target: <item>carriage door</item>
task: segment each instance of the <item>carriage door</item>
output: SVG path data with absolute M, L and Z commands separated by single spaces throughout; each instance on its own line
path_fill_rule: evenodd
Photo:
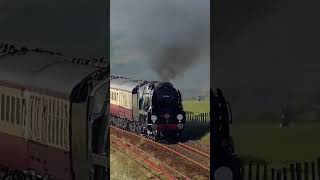
M 109 160 L 107 159 L 108 155 L 105 150 L 105 145 L 107 136 L 107 132 L 109 124 L 109 118 L 107 113 L 109 112 L 109 83 L 105 80 L 97 85 L 93 90 L 90 96 L 89 103 L 89 117 L 88 128 L 89 140 L 88 138 L 89 144 L 89 151 L 91 159 L 92 165 L 92 179 L 97 180 L 104 179 L 106 174 L 106 168 L 109 168 L 108 164 Z

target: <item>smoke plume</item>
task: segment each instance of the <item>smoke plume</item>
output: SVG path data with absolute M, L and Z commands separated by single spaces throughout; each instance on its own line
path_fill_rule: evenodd
M 169 81 L 174 79 L 197 62 L 204 60 L 199 57 L 205 48 L 209 49 L 209 39 L 210 35 L 209 28 L 209 7 L 201 6 L 188 6 L 187 4 L 193 2 L 186 0 L 182 1 L 162 0 L 155 3 L 147 9 L 143 10 L 143 13 L 134 20 L 135 24 L 133 28 L 137 33 L 137 45 L 140 51 L 146 55 L 148 59 L 147 62 L 154 71 L 165 81 Z

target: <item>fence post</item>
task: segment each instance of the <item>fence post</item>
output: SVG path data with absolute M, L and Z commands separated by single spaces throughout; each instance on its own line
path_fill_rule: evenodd
M 211 112 L 207 113 L 206 117 L 206 121 L 209 122 L 210 118 L 210 113 Z
M 312 180 L 315 180 L 316 177 L 315 172 L 315 164 L 312 160 L 311 165 L 311 170 Z
M 294 164 L 290 164 L 290 170 L 291 180 L 296 180 L 296 176 L 295 171 Z
M 241 175 L 241 180 L 246 180 L 244 179 L 245 175 L 245 166 L 243 164 L 240 170 L 241 172 L 240 171 Z
M 249 166 L 248 175 L 248 180 L 252 180 L 252 162 L 249 162 Z
M 267 165 L 265 163 L 264 168 L 264 176 L 263 180 L 267 180 Z
M 304 180 L 309 180 L 309 166 L 308 162 L 305 162 L 304 165 Z
M 256 168 L 256 180 L 260 180 L 260 165 L 261 164 L 257 163 Z
M 271 170 L 271 179 L 274 180 L 275 180 L 275 169 L 273 167 Z
M 201 114 L 202 124 L 204 124 L 204 118 L 205 116 L 204 115 L 206 114 L 202 113 Z
M 300 163 L 296 163 L 296 178 L 297 176 L 296 180 L 301 180 L 302 179 L 301 172 L 301 164 Z
M 320 180 L 320 158 L 318 158 L 317 161 L 317 166 L 318 176 L 318 180 Z
M 281 180 L 281 170 L 277 170 L 276 176 L 276 180 Z
M 287 168 L 283 168 L 283 180 L 287 180 L 288 179 L 287 176 Z
M 203 113 L 203 124 L 205 124 L 206 117 L 206 113 Z

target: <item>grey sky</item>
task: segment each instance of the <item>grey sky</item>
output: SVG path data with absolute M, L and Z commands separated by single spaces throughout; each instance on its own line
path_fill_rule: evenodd
M 189 16 L 197 20 L 199 28 L 202 28 L 206 35 L 200 53 L 196 58 L 197 60 L 188 68 L 180 74 L 172 81 L 178 88 L 187 93 L 191 92 L 196 95 L 202 91 L 208 91 L 210 84 L 210 68 L 209 43 L 210 39 L 209 24 L 210 19 L 209 15 L 210 9 L 209 5 L 211 1 L 207 0 L 194 1 L 192 0 L 174 0 L 168 1 L 164 0 L 141 0 L 137 1 L 127 0 L 111 0 L 111 21 L 110 25 L 111 29 L 111 73 L 128 76 L 135 78 L 153 80 L 158 80 L 161 78 L 150 67 L 149 63 L 150 59 L 148 49 L 143 47 L 147 45 L 141 45 L 145 42 L 140 38 L 146 34 L 150 36 L 159 36 L 154 39 L 160 44 L 162 39 L 167 39 L 169 34 L 174 39 L 173 33 L 167 33 L 177 29 L 181 30 L 179 26 L 186 25 L 184 17 L 175 15 L 180 15 L 184 13 Z M 167 20 L 175 27 L 162 27 L 154 29 L 152 20 L 158 20 L 157 25 L 162 23 L 166 26 L 166 22 L 160 22 L 166 18 L 171 18 Z M 170 8 L 175 8 L 176 13 L 172 13 L 171 17 L 166 14 Z M 176 34 L 177 36 L 182 35 L 185 31 Z M 154 42 L 152 46 L 158 45 Z M 187 29 L 191 26 L 185 26 Z M 159 19 L 156 15 L 161 16 Z M 163 9 L 163 14 L 160 13 Z M 147 47 L 151 49 L 154 47 Z
M 304 2 L 295 0 L 291 1 L 277 0 L 245 0 L 243 1 L 231 0 L 229 1 L 221 1 L 216 13 L 213 38 L 214 38 L 214 66 L 213 70 L 215 86 L 224 89 L 233 106 L 235 116 L 242 120 L 254 119 L 258 120 L 265 119 L 279 118 L 280 107 L 285 103 L 294 108 L 297 116 L 302 114 L 306 111 L 311 111 L 313 106 L 320 103 L 320 84 L 319 42 L 320 38 L 319 33 L 320 27 L 318 21 L 319 13 L 318 9 L 320 1 Z M 309 119 L 306 116 L 302 119 Z

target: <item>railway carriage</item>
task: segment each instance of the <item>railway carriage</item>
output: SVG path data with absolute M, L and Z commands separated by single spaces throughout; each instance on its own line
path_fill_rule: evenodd
M 173 137 L 178 138 L 182 137 L 184 125 L 186 121 L 185 116 L 185 112 L 183 111 L 181 95 L 179 91 L 175 89 L 171 83 L 165 82 L 159 82 L 155 81 L 151 82 L 139 80 L 132 80 L 127 78 L 112 76 L 110 84 L 110 112 L 112 116 L 112 124 L 116 126 L 136 133 L 145 135 L 154 139 L 155 140 L 161 139 L 164 137 Z
M 106 66 L 90 65 L 87 60 L 83 65 L 80 61 L 75 62 L 64 56 L 46 51 L 36 50 L 18 49 L 9 51 L 0 45 L 0 164 L 21 170 L 30 170 L 39 174 L 48 175 L 59 180 L 78 180 L 101 179 L 106 177 L 106 171 L 108 160 L 104 150 L 108 119 L 107 120 L 109 89 L 108 71 Z

